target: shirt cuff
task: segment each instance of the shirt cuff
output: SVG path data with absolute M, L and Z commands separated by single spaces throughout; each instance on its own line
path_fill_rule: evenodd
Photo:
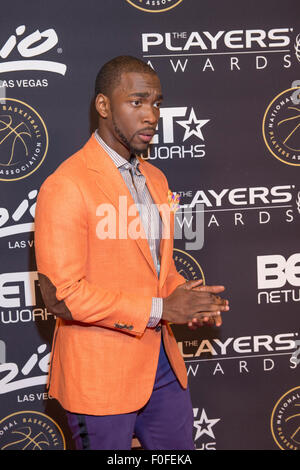
M 161 298 L 157 298 L 153 297 L 152 300 L 152 306 L 149 320 L 147 326 L 148 327 L 155 327 L 159 322 L 161 320 L 163 307 L 163 299 Z

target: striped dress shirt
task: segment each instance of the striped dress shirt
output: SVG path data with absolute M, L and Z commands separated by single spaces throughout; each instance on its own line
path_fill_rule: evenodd
M 139 160 L 133 155 L 129 161 L 122 157 L 105 143 L 96 130 L 95 135 L 96 139 L 112 160 L 118 169 L 139 211 L 140 216 L 147 239 L 158 277 L 160 272 L 160 254 L 159 250 L 162 231 L 162 222 L 157 207 L 154 202 L 148 189 L 144 175 L 139 170 Z M 162 314 L 163 302 L 162 298 L 152 297 L 152 306 L 149 321 L 146 327 L 155 327 L 161 319 Z

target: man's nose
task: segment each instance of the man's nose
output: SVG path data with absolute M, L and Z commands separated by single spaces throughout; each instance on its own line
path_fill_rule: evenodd
M 152 125 L 156 125 L 158 121 L 159 117 L 159 110 L 150 105 L 149 106 L 145 106 L 143 112 L 143 117 L 142 115 L 143 122 L 148 123 Z

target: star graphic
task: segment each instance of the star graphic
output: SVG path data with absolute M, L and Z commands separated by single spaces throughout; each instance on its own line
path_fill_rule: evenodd
M 195 441 L 205 434 L 214 439 L 215 439 L 215 436 L 212 430 L 212 427 L 221 419 L 208 419 L 208 418 L 204 409 L 202 409 L 202 412 L 199 420 L 195 421 L 194 422 L 194 426 L 197 430 L 195 438 Z
M 211 120 L 207 119 L 209 120 L 197 120 L 195 113 L 193 108 L 192 107 L 189 118 L 188 120 L 180 121 L 176 121 L 177 123 L 185 128 L 185 135 L 184 133 L 183 141 L 187 140 L 187 139 L 193 135 L 194 135 L 204 141 L 204 138 L 201 129 L 205 124 Z

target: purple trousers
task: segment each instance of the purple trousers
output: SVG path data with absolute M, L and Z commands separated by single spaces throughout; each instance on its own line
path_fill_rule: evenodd
M 161 345 L 158 365 L 154 387 L 150 399 L 142 409 L 126 414 L 99 416 L 85 415 L 67 412 L 68 422 L 77 450 L 130 450 L 133 436 L 137 436 L 144 450 L 194 450 L 193 434 L 193 413 L 189 390 L 184 390 L 178 382 L 171 368 L 164 350 L 163 341 L 161 341 Z

